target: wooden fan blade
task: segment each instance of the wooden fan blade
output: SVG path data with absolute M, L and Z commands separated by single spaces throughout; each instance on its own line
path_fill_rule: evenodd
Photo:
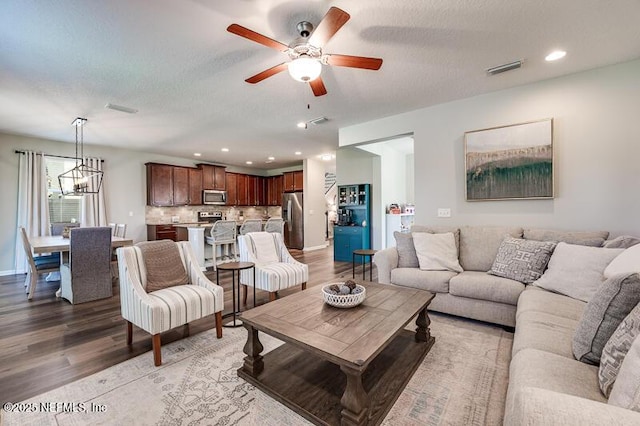
M 327 91 L 321 78 L 322 77 L 317 77 L 317 78 L 309 82 L 309 84 L 315 96 L 322 96 L 327 94 Z
M 286 45 L 256 32 L 244 27 L 237 24 L 231 24 L 227 29 L 227 31 L 250 40 L 271 48 L 285 52 L 290 48 Z
M 287 69 L 287 63 L 282 63 L 261 72 L 245 80 L 248 83 L 255 84 L 265 79 L 283 71 Z
M 326 61 L 328 65 L 367 69 L 373 70 L 377 70 L 381 67 L 383 60 L 379 58 L 375 58 L 355 56 L 332 54 L 325 55 Z
M 337 32 L 350 18 L 350 15 L 346 12 L 336 7 L 331 7 L 329 10 L 316 27 L 309 38 L 309 42 L 312 46 L 321 47 L 325 45 Z

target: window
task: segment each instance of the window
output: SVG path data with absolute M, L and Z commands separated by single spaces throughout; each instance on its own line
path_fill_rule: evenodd
M 75 159 L 70 159 L 45 156 L 45 161 L 47 177 L 47 184 L 49 204 L 50 222 L 76 222 L 80 220 L 81 204 L 82 196 L 66 195 L 62 195 L 59 184 L 58 176 L 76 166 Z

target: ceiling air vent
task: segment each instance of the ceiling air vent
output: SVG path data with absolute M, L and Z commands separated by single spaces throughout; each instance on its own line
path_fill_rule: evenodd
M 488 75 L 494 75 L 515 69 L 517 69 L 521 67 L 523 63 L 523 60 L 519 60 L 517 61 L 500 65 L 495 67 L 489 68 L 486 71 Z
M 137 113 L 138 111 L 137 109 L 131 108 L 124 106 L 107 103 L 105 106 L 106 109 L 110 109 L 114 110 L 131 114 Z
M 310 123 L 316 125 L 324 123 L 328 121 L 329 120 L 325 117 L 318 117 L 320 118 L 316 118 L 311 120 L 310 119 L 308 123 Z

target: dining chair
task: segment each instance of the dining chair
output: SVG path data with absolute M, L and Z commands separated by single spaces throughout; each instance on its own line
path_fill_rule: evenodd
M 73 222 L 53 222 L 55 223 L 51 223 L 50 228 L 51 234 L 52 236 L 56 236 L 63 235 L 63 232 L 65 228 L 69 228 L 79 227 L 81 223 Z
M 240 272 L 240 280 L 244 293 L 244 301 L 246 305 L 247 291 L 247 285 L 261 290 L 268 291 L 270 302 L 276 299 L 278 291 L 300 285 L 303 291 L 309 278 L 308 266 L 294 259 L 288 251 L 284 243 L 282 233 L 257 232 L 239 236 L 238 241 L 241 261 L 255 263 L 255 272 L 250 270 L 244 270 Z
M 188 323 L 215 313 L 216 338 L 222 338 L 222 317 L 224 289 L 211 281 L 202 272 L 191 244 L 187 241 L 177 242 L 166 240 L 139 242 L 134 246 L 122 247 L 117 249 L 120 284 L 121 313 L 127 324 L 127 344 L 132 345 L 132 326 L 136 325 L 152 335 L 152 346 L 155 366 L 161 365 L 161 333 L 185 325 L 185 334 L 188 335 Z
M 268 219 L 265 224 L 264 231 L 267 232 L 274 232 L 282 234 L 284 234 L 284 221 L 282 218 L 278 217 L 274 217 Z
M 28 267 L 27 276 L 25 282 L 26 292 L 28 295 L 28 300 L 32 299 L 36 289 L 37 280 L 39 275 L 47 273 L 60 271 L 60 253 L 55 253 L 48 255 L 43 255 L 34 257 L 31 245 L 24 227 L 20 227 L 19 231 L 21 235 L 23 246 L 28 263 Z
M 235 221 L 225 220 L 219 220 L 214 223 L 209 236 L 205 236 L 205 242 L 212 246 L 212 258 L 214 271 L 217 267 L 218 259 L 222 262 L 229 261 L 235 261 L 237 258 L 237 244 L 236 240 L 237 232 L 237 225 Z M 220 257 L 217 256 L 218 247 L 220 250 Z M 232 250 L 234 254 L 230 254 Z
M 61 297 L 67 300 L 73 304 L 77 304 L 110 297 L 113 295 L 111 273 L 111 227 L 86 227 L 84 228 L 75 228 L 70 231 L 70 246 L 68 263 L 63 263 L 60 269 L 62 277 L 61 282 Z
M 115 237 L 116 223 L 108 223 L 108 225 L 112 230 L 112 235 L 114 235 Z
M 244 235 L 250 232 L 258 232 L 262 231 L 262 220 L 258 219 L 246 219 L 240 227 L 239 231 L 240 235 Z

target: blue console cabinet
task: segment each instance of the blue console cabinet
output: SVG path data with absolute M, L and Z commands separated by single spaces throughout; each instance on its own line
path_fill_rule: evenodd
M 349 217 L 349 223 L 342 226 L 338 225 L 334 226 L 334 260 L 352 262 L 352 252 L 357 249 L 371 249 L 370 184 L 357 184 L 355 185 L 342 185 L 338 186 L 338 211 Z

